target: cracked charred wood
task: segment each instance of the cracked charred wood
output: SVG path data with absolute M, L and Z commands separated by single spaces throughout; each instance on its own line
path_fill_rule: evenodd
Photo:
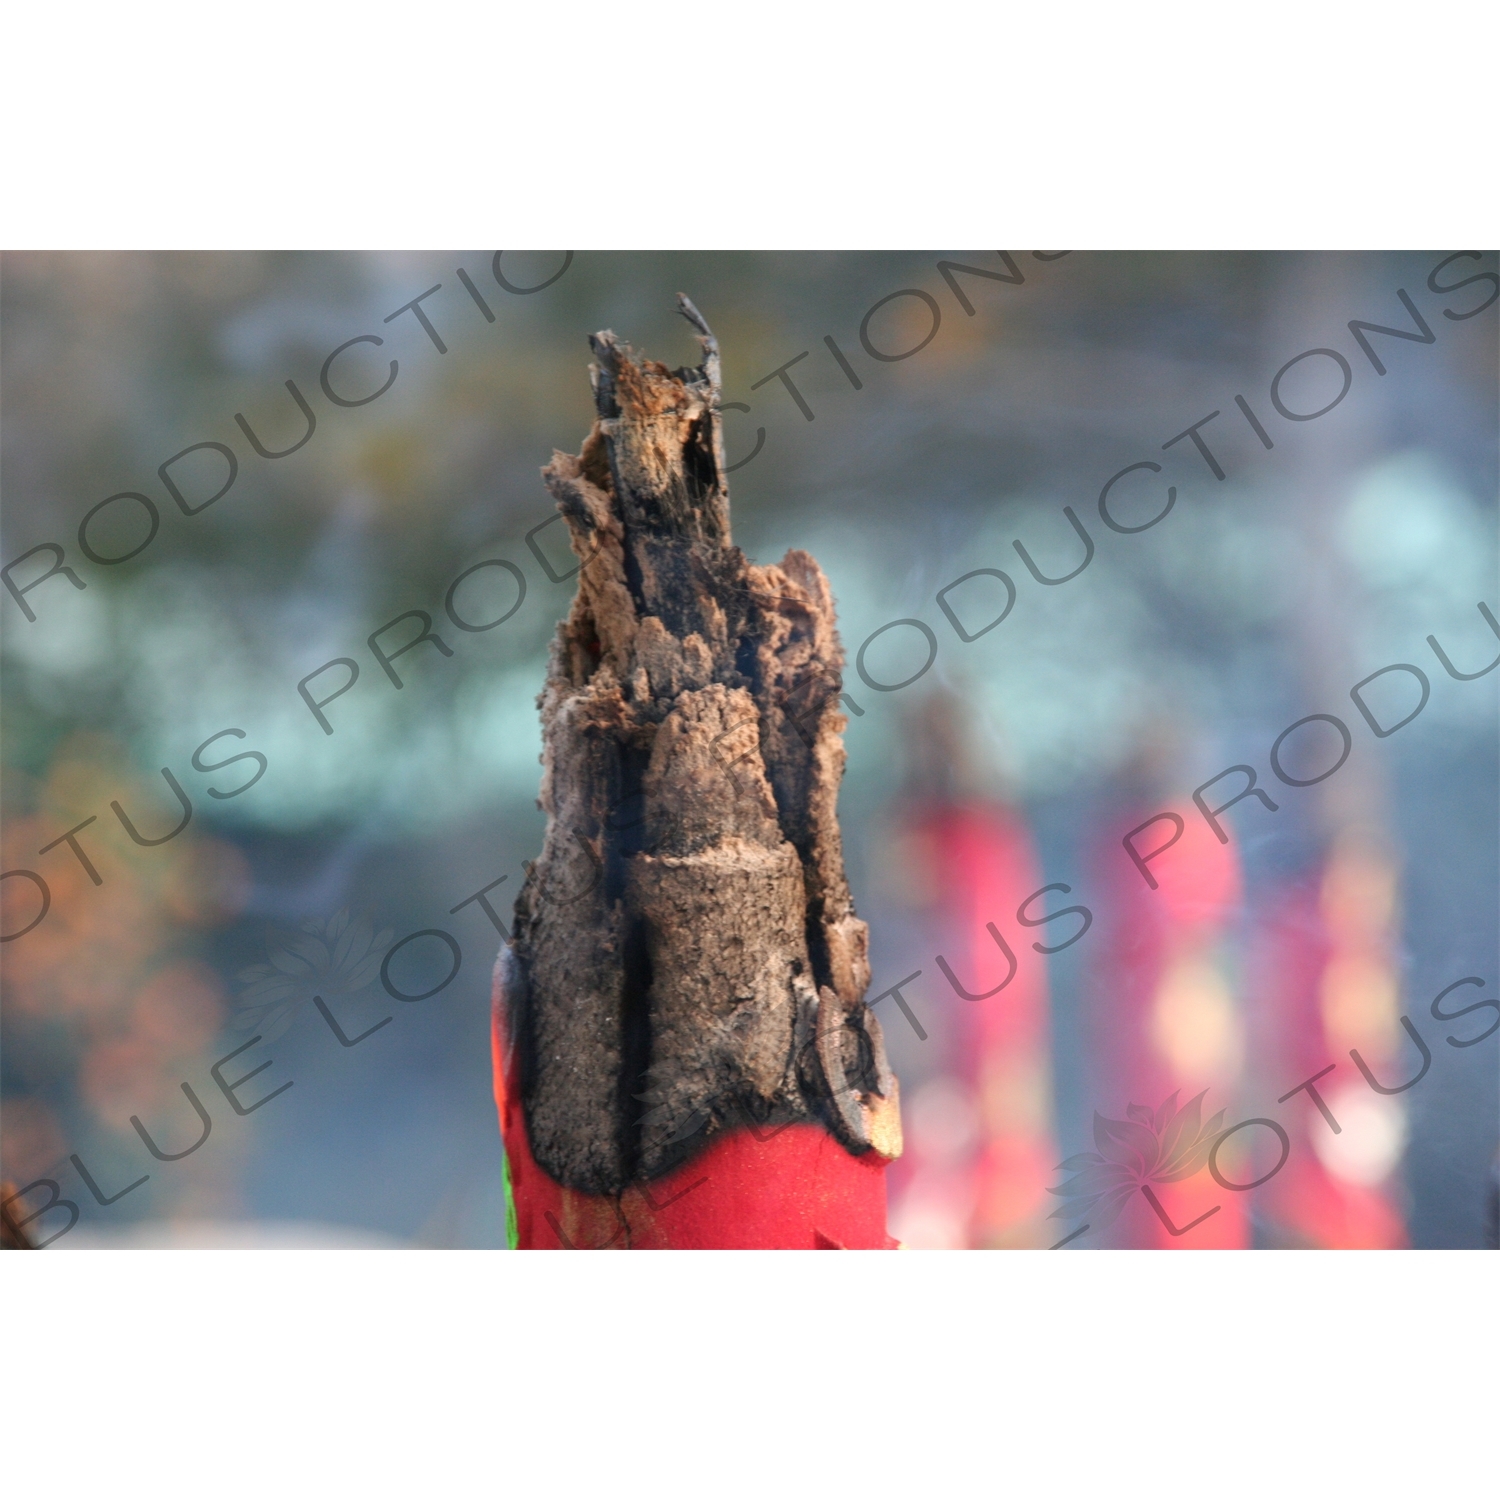
M 541 706 L 545 752 L 540 804 L 549 816 L 544 848 L 517 901 L 515 934 L 496 971 L 531 1157 L 558 1185 L 601 1196 L 657 1179 L 734 1132 L 806 1122 L 821 1126 L 851 1155 L 900 1153 L 897 1083 L 886 1062 L 878 1022 L 861 1000 L 869 982 L 866 926 L 855 914 L 844 870 L 835 799 L 844 767 L 840 647 L 830 587 L 813 558 L 794 549 L 777 566 L 754 566 L 732 543 L 721 431 L 719 357 L 715 339 L 689 300 L 678 299 L 704 350 L 701 367 L 671 371 L 602 331 L 591 339 L 597 420 L 577 457 L 558 453 L 544 473 L 580 561 L 576 598 L 554 641 Z

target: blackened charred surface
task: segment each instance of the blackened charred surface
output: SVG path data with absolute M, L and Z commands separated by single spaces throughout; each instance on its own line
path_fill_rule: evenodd
M 727 505 L 721 504 L 719 497 L 723 491 L 723 483 L 717 467 L 713 439 L 714 414 L 706 411 L 691 423 L 683 450 L 684 474 L 688 491 L 710 519 L 704 527 L 704 539 L 720 546 L 727 540 L 726 529 L 716 525 L 721 511 L 727 519 Z
M 818 987 L 831 986 L 832 970 L 824 926 L 821 900 L 809 900 L 806 907 L 805 938 L 809 962 L 814 985 Z
M 612 332 L 602 331 L 589 337 L 589 343 L 598 363 L 591 369 L 591 381 L 597 412 L 601 419 L 611 419 L 619 415 L 619 408 L 615 393 L 615 340 Z
M 542 803 L 550 818 L 544 853 L 521 895 L 513 962 L 526 1001 L 516 1007 L 523 1096 L 536 1161 L 559 1181 L 587 1192 L 614 1192 L 672 1169 L 726 1130 L 818 1119 L 852 1151 L 891 1148 L 895 1085 L 883 1060 L 863 1061 L 879 1030 L 867 1028 L 865 934 L 847 893 L 834 808 L 843 759 L 837 695 L 843 661 L 828 584 L 810 556 L 792 551 L 779 566 L 755 567 L 731 541 L 719 426 L 717 348 L 701 318 L 685 303 L 706 352 L 702 369 L 676 372 L 635 356 L 610 333 L 594 336 L 597 424 L 577 458 L 558 453 L 545 473 L 583 564 L 571 617 L 560 626 L 541 703 L 546 751 Z M 564 911 L 547 898 L 588 875 L 593 884 Z
M 497 963 L 497 972 L 500 978 L 499 1001 L 505 1008 L 505 1035 L 516 1054 L 519 1082 L 524 1097 L 534 1097 L 540 1067 L 536 1054 L 536 1028 L 534 1023 L 527 966 L 520 958 L 518 948 L 524 923 L 528 920 L 525 910 L 527 898 L 523 891 L 516 904 L 515 940 L 502 947 Z M 528 885 L 533 873 L 528 872 Z
M 756 650 L 754 641 L 747 634 L 739 638 L 735 660 L 736 668 L 748 683 L 754 684 L 756 667 Z
M 617 1106 L 624 1127 L 625 1145 L 624 1162 L 626 1181 L 637 1176 L 640 1163 L 642 1122 L 646 1112 L 644 1099 L 651 1060 L 651 996 L 653 975 L 646 919 L 636 916 L 627 927 L 621 958 L 624 973 L 622 1059 Z
M 640 577 L 639 593 L 644 613 L 656 615 L 674 636 L 682 638 L 695 633 L 701 636 L 705 628 L 705 599 L 694 587 L 701 570 L 696 564 L 696 547 L 670 535 L 634 535 L 626 554 L 636 570 L 632 577 Z
M 644 783 L 650 756 L 649 751 L 636 744 L 626 743 L 616 747 L 616 774 L 610 787 L 610 815 L 604 826 L 606 851 L 604 871 L 606 899 L 613 904 L 623 899 L 631 859 L 645 847 L 647 838 L 647 820 Z
M 624 549 L 623 558 L 625 581 L 640 614 L 653 613 L 647 591 L 647 568 L 642 559 L 643 543 L 634 540 Z M 644 562 L 649 563 L 649 557 Z

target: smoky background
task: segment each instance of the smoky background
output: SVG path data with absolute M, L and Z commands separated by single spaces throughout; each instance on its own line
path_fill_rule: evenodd
M 1411 1015 L 1435 1051 L 1431 1074 L 1398 1101 L 1353 1092 L 1335 1145 L 1306 1120 L 1290 1175 L 1218 1213 L 1223 1244 L 1478 1246 L 1497 1135 L 1493 1042 L 1455 1051 L 1427 1015 L 1432 996 L 1461 975 L 1497 973 L 1496 677 L 1453 683 L 1423 642 L 1430 632 L 1477 665 L 1493 656 L 1475 602 L 1496 597 L 1496 347 L 1494 311 L 1453 322 L 1486 288 L 1439 299 L 1425 289 L 1434 254 L 1020 253 L 1022 285 L 962 277 L 969 315 L 926 253 L 578 253 L 552 286 L 517 296 L 476 251 L 451 254 L 21 254 L 0 261 L 0 502 L 7 561 L 46 540 L 69 548 L 88 508 L 125 489 L 154 498 L 162 529 L 138 558 L 30 593 L 36 623 L 4 602 L 4 867 L 39 868 L 37 849 L 91 813 L 102 886 L 54 852 L 47 922 L 5 948 L 0 1153 L 8 1179 L 64 1178 L 85 1215 L 60 1245 L 157 1242 L 504 1244 L 504 1207 L 489 1077 L 488 972 L 499 936 L 471 895 L 485 885 L 503 920 L 541 840 L 536 693 L 573 584 L 550 578 L 525 539 L 552 511 L 537 474 L 555 447 L 575 452 L 591 421 L 586 333 L 607 326 L 673 367 L 698 358 L 673 294 L 692 296 L 723 348 L 730 463 L 765 445 L 731 475 L 735 541 L 761 563 L 807 549 L 833 582 L 854 700 L 841 817 L 855 898 L 872 931 L 873 994 L 920 968 L 908 994 L 926 1041 L 886 1001 L 879 1010 L 903 1090 L 909 1151 L 892 1173 L 892 1231 L 911 1245 L 1049 1245 L 1072 1226 L 1051 1219 L 1057 1162 L 1094 1146 L 1092 1119 L 1202 1091 L 1232 1119 L 1275 1113 L 1277 1097 L 1353 1045 L 1392 1076 L 1407 1076 L 1397 1016 Z M 1230 847 L 1199 839 L 1170 918 L 1146 907 L 1119 834 L 1236 762 L 1255 763 L 1281 810 L 1236 807 Z M 1305 792 L 1271 784 L 1266 754 L 1287 724 L 1320 711 L 1349 721 L 1356 747 L 1338 776 Z M 1274 420 L 1266 394 L 1274 371 L 1312 347 L 1340 348 L 1355 368 L 1348 398 L 1316 422 Z M 370 960 L 405 933 L 438 927 L 462 944 L 461 971 L 431 1000 L 392 1001 Z M 445 629 L 444 592 L 464 569 L 494 556 L 523 570 L 527 594 L 505 624 L 476 635 Z M 1388 741 L 1369 737 L 1347 697 L 1354 682 L 1393 661 L 1419 662 L 1433 682 L 1425 712 Z M 1139 536 L 1106 533 L 1095 504 L 1107 477 L 1145 459 L 1179 490 L 1172 514 Z M 931 669 L 895 693 L 865 687 L 853 656 L 874 630 L 920 618 L 940 641 Z M 156 476 L 159 463 L 205 439 L 233 446 L 240 472 L 222 501 L 184 518 Z M 1004 624 L 964 644 L 934 603 L 937 590 L 977 567 L 1008 572 L 1018 596 Z M 910 358 L 872 360 L 859 337 L 867 311 L 906 287 L 933 298 L 940 326 Z M 1014 915 L 1020 896 L 1055 881 L 1093 913 L 1088 935 L 1044 962 Z M 207 1077 L 211 1062 L 257 1033 L 268 1086 L 296 1085 L 251 1117 L 233 1117 Z M 189 773 L 192 749 L 231 724 L 269 761 L 262 781 L 227 801 L 202 794 L 248 772 Z M 412 608 L 428 611 L 454 655 L 422 647 L 400 659 L 397 692 L 364 645 L 368 634 Z M 135 847 L 107 811 L 111 798 L 168 827 L 165 764 L 193 795 L 193 823 L 162 848 Z M 1407 289 L 1438 336 L 1431 346 L 1376 338 L 1388 375 L 1378 377 L 1347 334 L 1349 318 L 1409 326 L 1395 289 Z M 214 1115 L 212 1137 L 180 1163 L 152 1163 L 132 1128 L 197 1133 L 180 1091 L 186 1079 Z M 933 959 L 993 984 L 992 919 L 1020 955 L 1014 987 L 976 1005 L 958 998 Z M 331 406 L 318 384 L 329 351 L 364 332 L 387 342 L 350 351 L 338 379 L 363 392 L 401 363 L 390 392 L 358 409 Z M 317 726 L 295 684 L 336 656 L 360 661 L 361 678 Z M 911 348 L 931 326 L 926 304 L 908 296 L 874 313 L 865 331 L 880 349 Z M 1063 505 L 1073 507 L 1098 549 L 1072 582 L 1038 586 L 1014 548 L 1018 538 L 1052 577 L 1078 564 Z M 302 435 L 286 379 L 315 407 L 315 434 L 286 459 L 256 458 L 233 417 L 240 412 L 273 450 Z M 870 676 L 896 683 L 922 665 L 910 633 L 871 644 Z M 1086 1243 L 1157 1244 L 1161 1234 L 1139 1204 Z M 68 1166 L 75 1152 L 111 1187 L 152 1176 L 112 1206 L 97 1208 Z M 412 994 L 443 977 L 443 955 L 414 949 L 395 981 Z M 562 255 L 520 253 L 502 263 L 516 287 L 545 282 Z M 474 579 L 473 616 L 509 608 L 512 585 L 496 572 Z M 1227 478 L 1171 436 L 1218 408 L 1205 434 Z M 357 1047 L 339 1047 L 311 1002 L 335 1004 L 348 1037 L 395 1017 Z M 123 507 L 94 542 L 124 552 L 142 533 Z M 1277 442 L 1267 452 L 1231 403 L 1243 392 Z M 447 353 L 399 306 L 440 283 L 424 304 Z M 789 372 L 814 420 L 769 373 L 806 350 Z M 557 525 L 533 537 L 561 573 Z M 491 324 L 454 274 L 461 265 L 490 306 Z M 994 251 L 948 257 L 999 270 Z

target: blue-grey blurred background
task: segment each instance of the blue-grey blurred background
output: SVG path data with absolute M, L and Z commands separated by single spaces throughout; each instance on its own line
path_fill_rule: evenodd
M 1497 363 L 1495 255 L 1223 253 L 507 253 L 475 252 L 394 254 L 13 254 L 0 263 L 0 486 L 6 563 L 53 541 L 86 588 L 55 575 L 3 610 L 5 868 L 38 871 L 52 898 L 46 918 L 3 948 L 3 1168 L 12 1184 L 53 1178 L 82 1215 L 55 1244 L 504 1244 L 501 1154 L 490 1093 L 487 1004 L 498 933 L 474 894 L 484 888 L 503 922 L 540 842 L 537 696 L 572 565 L 538 475 L 555 447 L 575 453 L 592 419 L 586 334 L 607 326 L 673 367 L 698 360 L 673 294 L 692 296 L 722 345 L 735 541 L 760 563 L 805 548 L 833 582 L 855 703 L 841 813 L 855 901 L 871 925 L 876 994 L 920 968 L 905 995 L 928 1037 L 880 1004 L 905 1103 L 908 1154 L 892 1175 L 892 1231 L 910 1245 L 1050 1245 L 1077 1224 L 1051 1219 L 1058 1161 L 1096 1148 L 1093 1119 L 1209 1090 L 1205 1110 L 1285 1120 L 1293 1158 L 1263 1190 L 1210 1194 L 1222 1244 L 1480 1246 L 1497 1139 L 1496 1039 L 1458 1048 L 1497 1014 L 1434 1020 L 1432 998 L 1455 979 L 1454 1009 L 1496 992 L 1498 672 L 1458 682 L 1425 642 L 1434 634 L 1459 670 L 1478 672 L 1500 649 L 1477 606 L 1497 592 Z M 933 958 L 975 975 L 990 941 L 968 895 L 1066 884 L 1095 920 L 1077 944 L 1043 961 L 1010 900 L 994 916 L 1022 958 L 1012 1012 L 958 1000 Z M 1228 847 L 1194 824 L 1153 907 L 1119 836 L 1237 763 L 1252 763 L 1280 811 L 1241 801 Z M 1304 790 L 1274 780 L 1267 756 L 1281 730 L 1314 712 L 1344 719 L 1354 747 L 1339 773 Z M 854 671 L 860 643 L 896 619 L 922 620 L 939 644 L 934 664 L 911 687 L 880 692 Z M 148 497 L 161 527 L 136 557 L 103 566 L 80 553 L 78 527 L 91 507 L 123 491 Z M 438 928 L 459 946 L 459 972 L 430 999 L 393 1000 L 378 962 L 397 938 Z M 1278 369 L 1311 349 L 1335 349 L 1352 372 L 1347 395 L 1324 416 L 1287 421 L 1269 396 Z M 526 595 L 502 625 L 465 634 L 444 613 L 450 583 L 495 557 L 521 570 Z M 1421 667 L 1432 696 L 1413 723 L 1377 740 L 1348 698 L 1355 682 L 1396 661 Z M 940 588 L 982 567 L 1008 573 L 1017 599 L 1004 623 L 966 644 L 935 602 Z M 184 516 L 157 467 L 205 441 L 230 447 L 239 473 L 222 499 Z M 422 644 L 397 661 L 398 692 L 365 640 L 408 610 L 426 610 L 452 655 Z M 146 508 L 128 499 L 99 512 L 86 535 L 100 557 L 127 553 L 146 537 Z M 438 985 L 453 963 L 440 938 L 403 947 L 386 976 L 409 995 Z M 865 672 L 889 685 L 922 667 L 925 638 L 908 626 L 870 643 Z M 1320 355 L 1286 373 L 1279 399 L 1304 414 L 1338 396 L 1339 365 Z M 467 578 L 455 607 L 480 622 L 516 603 L 514 574 L 490 567 Z M 361 666 L 321 730 L 296 684 L 336 657 Z M 201 449 L 168 470 L 191 504 L 222 486 L 225 460 Z M 1109 476 L 1148 459 L 1112 495 L 1119 520 L 1145 523 L 1175 485 L 1172 513 L 1137 535 L 1107 529 L 1097 499 Z M 1433 1053 L 1428 1074 L 1400 1095 L 1368 1089 L 1347 1053 L 1396 1082 L 1419 1066 L 1403 1014 Z M 1140 1202 L 1087 1244 L 1170 1244 Z M 157 847 L 132 843 L 110 802 L 153 838 L 180 819 L 164 766 L 192 800 L 192 823 Z M 245 1117 L 232 1112 L 210 1065 L 256 1034 L 263 1039 L 223 1068 L 245 1102 L 294 1085 Z M 1338 1137 L 1292 1087 L 1328 1063 Z M 213 1120 L 204 1145 L 174 1163 L 149 1157 L 131 1117 L 169 1154 L 200 1136 L 186 1082 Z M 1004 603 L 982 576 L 951 602 L 976 627 Z M 319 385 L 324 359 L 360 334 L 329 379 L 349 399 L 396 381 L 368 405 L 337 406 Z M 1038 584 L 1013 544 L 1056 578 L 1083 560 L 1066 505 L 1097 549 L 1076 579 Z M 35 885 L 5 882 L 5 932 L 36 916 Z M 1416 330 L 1404 290 L 1433 339 L 1368 334 L 1380 375 L 1348 322 Z M 1369 689 L 1389 724 L 1412 707 L 1389 677 Z M 103 883 L 53 840 L 93 815 L 79 835 Z M 1216 410 L 1201 432 L 1224 479 L 1180 432 Z M 22 587 L 51 565 L 39 552 L 10 575 Z M 316 993 L 352 1040 L 342 1046 L 310 1000 Z M 1297 776 L 1337 751 L 1308 742 Z M 1234 402 L 1239 394 L 1275 444 L 1268 450 Z

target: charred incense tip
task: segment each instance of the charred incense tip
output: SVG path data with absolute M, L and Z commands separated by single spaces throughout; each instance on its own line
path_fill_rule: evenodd
M 875 1019 L 861 1001 L 869 979 L 865 925 L 855 915 L 845 876 L 835 806 L 843 765 L 840 646 L 828 582 L 809 555 L 791 551 L 779 566 L 755 567 L 732 545 L 720 426 L 718 343 L 695 305 L 679 294 L 678 308 L 700 337 L 703 365 L 675 371 L 638 355 L 607 330 L 591 337 L 597 421 L 579 456 L 557 455 L 544 473 L 583 563 L 570 616 L 558 629 L 543 697 L 545 844 L 520 896 L 506 988 L 533 1156 L 558 1182 L 585 1192 L 608 1193 L 669 1170 L 734 1126 L 818 1120 L 852 1151 L 899 1152 L 896 1092 Z
M 679 312 L 697 331 L 701 336 L 705 350 L 718 351 L 717 342 L 702 315 L 689 297 L 684 293 L 678 292 L 677 297 Z
M 697 332 L 704 355 L 702 370 L 711 395 L 713 407 L 718 408 L 722 389 L 720 352 L 717 340 L 700 312 L 686 294 L 678 292 L 677 297 L 679 312 Z

